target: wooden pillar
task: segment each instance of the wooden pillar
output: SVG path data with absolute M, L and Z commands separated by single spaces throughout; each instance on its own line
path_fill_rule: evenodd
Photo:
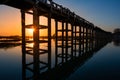
M 55 57 L 56 55 L 55 60 L 55 66 L 57 66 L 58 60 L 57 56 L 58 54 L 58 48 L 57 50 L 58 45 L 57 47 L 58 41 L 58 22 L 59 21 L 55 20 Z
M 79 57 L 81 54 L 81 26 L 79 26 Z
M 86 53 L 88 50 L 88 25 L 86 25 L 86 38 L 85 36 L 86 42 Z
M 89 36 L 89 51 L 91 51 L 92 45 L 92 29 L 93 28 L 89 27 L 89 31 L 88 34 L 89 32 L 88 38 Z
M 71 59 L 73 59 L 73 24 L 71 24 Z
M 21 17 L 22 29 L 22 44 L 25 44 L 25 11 L 23 10 L 21 10 Z
M 91 35 L 92 47 L 94 47 L 95 36 L 94 27 L 92 27 L 91 30 Z M 93 48 L 92 49 L 93 51 Z
M 64 21 L 62 21 L 62 64 L 64 61 Z
M 33 38 L 34 41 L 33 52 L 34 53 L 33 58 L 34 62 L 33 67 L 34 75 L 34 79 L 38 79 L 39 75 L 39 69 L 40 71 L 39 64 L 39 18 L 38 11 L 36 6 L 34 6 L 33 11 L 33 23 L 34 27 Z
M 90 46 L 93 51 L 94 45 L 94 27 L 92 25 L 91 30 L 91 35 L 90 39 L 91 43 L 91 46 Z
M 67 62 L 68 56 L 68 22 L 66 22 L 66 53 L 65 51 L 66 55 L 65 53 L 66 60 Z
M 83 25 L 83 42 L 82 40 L 83 44 L 83 52 L 84 54 L 85 44 L 84 46 L 85 40 L 84 42 L 85 38 L 85 27 Z
M 21 27 L 22 33 L 22 79 L 24 80 L 26 77 L 26 56 L 25 51 L 26 53 L 25 40 L 25 11 L 21 10 L 21 21 L 22 29 Z
M 48 10 L 48 64 L 49 64 L 48 68 L 51 69 L 51 17 L 52 13 L 51 12 L 51 8 L 49 12 Z
M 33 23 L 34 27 L 33 38 L 34 42 L 40 43 L 39 42 L 39 17 L 37 7 L 34 7 L 33 10 Z
M 74 36 L 75 41 L 75 45 L 74 43 L 75 48 L 74 52 L 75 50 L 75 58 L 76 56 L 76 50 L 77 52 L 76 48 L 77 49 L 76 47 L 77 43 L 76 45 L 77 34 L 76 36 L 77 32 L 77 26 L 75 26 L 75 33 L 74 31 L 75 37 Z

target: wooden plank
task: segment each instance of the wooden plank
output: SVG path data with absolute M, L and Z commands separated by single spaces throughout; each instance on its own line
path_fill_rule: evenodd
M 43 25 L 39 25 L 39 29 L 48 29 L 48 26 Z M 24 26 L 27 28 L 34 28 L 34 25 L 33 24 L 29 24 L 29 25 Z
M 48 26 L 43 25 L 39 25 L 39 29 L 48 29 Z

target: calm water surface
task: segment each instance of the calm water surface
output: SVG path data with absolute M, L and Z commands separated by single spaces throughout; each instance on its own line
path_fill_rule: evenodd
M 65 77 L 64 79 L 69 80 L 120 80 L 120 46 L 115 46 L 113 42 L 112 42 L 110 43 L 109 43 L 104 47 L 95 53 L 94 54 L 93 56 L 88 59 L 81 65 L 77 67 L 74 71 L 70 73 L 70 75 Z M 17 47 L 4 48 L 0 48 L 0 80 L 22 80 L 22 51 L 21 46 L 15 46 Z M 55 43 L 56 42 L 52 41 L 52 66 L 54 66 L 55 61 Z M 45 59 L 45 57 L 42 58 Z M 44 44 L 43 47 L 45 46 Z M 30 74 L 29 72 L 28 74 Z
M 74 80 L 72 79 L 77 80 L 120 80 L 120 46 L 117 46 L 113 45 L 113 41 L 112 43 L 109 43 L 103 48 L 93 55 L 93 57 L 91 58 L 84 64 L 80 67 L 72 74 L 71 75 L 67 80 Z

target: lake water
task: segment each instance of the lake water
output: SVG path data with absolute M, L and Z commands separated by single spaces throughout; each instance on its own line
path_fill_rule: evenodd
M 34 59 L 34 58 L 38 58 L 34 56 L 34 57 L 30 55 L 24 55 L 24 53 L 22 53 L 22 45 L 17 46 L 7 47 L 0 48 L 0 80 L 37 80 L 38 76 L 36 75 L 40 74 L 39 75 L 40 80 L 120 80 L 120 48 L 119 43 L 110 42 L 104 45 L 104 47 L 102 47 L 96 50 L 92 53 L 92 52 L 82 56 L 82 57 L 75 59 L 72 60 L 68 59 L 68 62 L 64 60 L 63 61 L 63 64 L 56 65 L 58 64 L 55 62 L 62 62 L 60 59 L 56 60 L 57 57 L 55 57 L 56 53 L 55 46 L 55 42 L 56 41 L 52 40 L 51 53 L 51 60 L 50 64 L 44 63 L 45 62 L 49 62 L 49 58 L 48 54 L 46 54 L 42 56 L 39 57 L 42 60 L 38 62 L 40 62 L 43 64 L 37 64 L 37 62 L 37 59 Z M 46 44 L 41 44 L 40 47 L 46 47 Z M 34 45 L 32 43 L 27 45 L 29 46 L 29 47 Z M 34 63 L 31 63 L 33 60 L 34 60 Z M 42 66 L 43 67 L 36 67 L 38 66 Z M 51 66 L 49 71 L 49 66 Z M 29 63 L 28 65 L 25 64 Z M 47 65 L 48 66 L 43 66 L 45 65 Z M 60 52 L 59 49 L 58 52 Z M 55 70 L 50 70 L 53 69 Z M 26 58 L 24 57 L 26 56 Z M 44 62 L 42 62 L 43 60 Z M 69 50 L 68 51 L 69 53 Z M 76 54 L 77 56 L 77 53 Z M 31 65 L 32 64 L 34 65 Z M 28 66 L 30 67 L 27 67 Z M 33 69 L 30 69 L 31 68 Z M 38 71 L 39 70 L 41 71 Z M 53 78 L 54 77 L 56 78 Z

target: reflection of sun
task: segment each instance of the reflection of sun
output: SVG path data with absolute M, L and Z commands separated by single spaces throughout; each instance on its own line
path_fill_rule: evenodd
M 34 43 L 31 43 L 26 45 L 29 47 L 33 47 L 34 45 Z

